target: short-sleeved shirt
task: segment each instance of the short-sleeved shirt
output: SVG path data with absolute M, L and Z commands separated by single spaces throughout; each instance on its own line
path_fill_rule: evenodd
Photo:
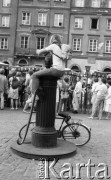
M 100 84 L 97 82 L 95 82 L 92 86 L 92 90 L 91 90 L 94 95 L 96 92 L 97 94 L 96 89 Z
M 53 64 L 53 68 L 55 68 L 59 70 L 64 70 L 64 68 L 62 64 L 62 59 L 60 58 L 58 58 L 63 56 L 62 55 L 62 51 L 60 47 L 56 44 L 52 44 L 45 48 L 46 51 L 52 51 L 54 54 L 53 55 Z M 54 55 L 55 54 L 57 54 L 59 57 L 55 56 L 57 55 Z
M 101 96 L 105 97 L 107 94 L 107 86 L 105 84 L 101 84 L 98 86 L 97 87 L 95 91 L 97 91 L 97 96 Z
M 79 81 L 78 81 L 75 86 L 74 92 L 79 95 L 81 94 L 82 90 L 82 83 Z

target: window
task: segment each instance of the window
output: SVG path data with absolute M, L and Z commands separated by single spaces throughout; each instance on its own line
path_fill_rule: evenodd
M 38 16 L 38 25 L 45 26 L 46 26 L 47 18 L 47 14 L 45 13 L 39 13 Z
M 26 25 L 30 25 L 30 13 L 28 12 L 23 12 L 22 15 L 22 24 Z
M 11 16 L 2 16 L 2 27 L 9 27 L 10 17 Z
M 110 30 L 111 30 L 111 19 L 108 19 L 107 22 L 107 29 Z
M 96 18 L 92 18 L 91 21 L 91 29 L 98 29 L 99 20 Z
M 54 26 L 61 27 L 63 27 L 63 14 L 55 14 L 54 21 Z
M 0 38 L 0 49 L 8 49 L 8 39 L 6 38 Z
M 44 48 L 45 44 L 45 38 L 43 37 L 38 37 L 37 40 L 37 49 L 40 49 Z
M 65 2 L 65 0 L 54 0 L 60 2 Z
M 109 0 L 109 2 L 108 7 L 111 8 L 111 0 Z
M 29 37 L 27 36 L 21 36 L 21 48 L 26 48 L 24 49 L 28 48 L 29 42 Z
M 75 6 L 78 7 L 84 7 L 84 0 L 75 0 Z
M 74 27 L 75 28 L 82 28 L 83 26 L 83 18 L 75 18 Z
M 12 0 L 3 0 L 3 6 L 6 7 L 10 7 L 11 1 Z
M 19 59 L 19 64 L 20 66 L 24 66 L 28 65 L 28 63 L 26 59 L 21 59 L 20 61 Z
M 77 38 L 74 38 L 73 41 L 73 50 L 76 51 L 80 51 L 81 49 L 81 39 Z
M 89 52 L 97 52 L 97 43 L 98 41 L 94 39 L 90 39 L 89 42 Z
M 100 6 L 100 0 L 92 0 L 92 7 L 99 8 Z
M 111 40 L 106 40 L 105 45 L 105 52 L 107 53 L 111 53 Z

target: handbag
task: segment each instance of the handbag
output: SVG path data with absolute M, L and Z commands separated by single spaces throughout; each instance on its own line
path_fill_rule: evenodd
M 54 51 L 50 51 L 44 54 L 45 56 L 45 67 L 48 68 L 52 67 L 53 63 L 53 55 L 54 55 L 63 60 L 63 58 L 54 53 L 52 52 Z
M 48 68 L 52 67 L 53 64 L 52 55 L 49 51 L 45 56 L 45 67 Z
M 61 99 L 67 99 L 69 97 L 69 93 L 66 91 L 61 91 Z

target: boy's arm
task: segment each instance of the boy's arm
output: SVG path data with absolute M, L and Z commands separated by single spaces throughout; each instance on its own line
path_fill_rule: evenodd
M 52 45 L 54 44 L 50 45 L 45 48 L 38 50 L 36 50 L 36 54 L 40 55 L 41 54 L 51 51 L 53 51 L 54 45 Z
M 46 49 L 42 49 L 40 50 L 36 50 L 36 54 L 38 54 L 39 55 L 44 53 L 48 51 Z

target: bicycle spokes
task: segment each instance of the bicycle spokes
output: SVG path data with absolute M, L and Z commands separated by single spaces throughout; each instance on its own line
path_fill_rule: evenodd
M 73 123 L 74 124 L 69 124 L 63 128 L 62 134 L 64 139 L 74 143 L 78 146 L 81 146 L 87 143 L 90 139 L 90 133 L 89 129 L 85 126 L 81 124 Z

